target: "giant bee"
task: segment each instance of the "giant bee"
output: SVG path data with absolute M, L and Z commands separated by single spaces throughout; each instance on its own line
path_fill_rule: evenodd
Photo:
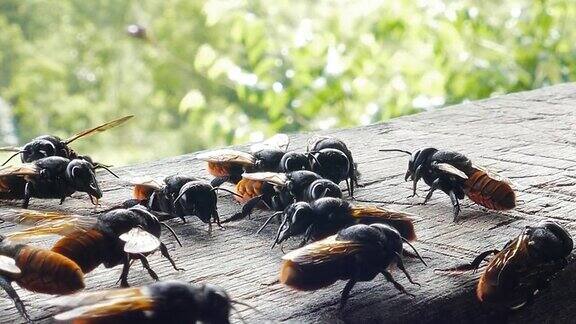
M 167 227 L 181 245 L 173 230 L 144 208 L 139 206 L 126 209 L 116 209 L 95 217 L 88 217 L 58 213 L 32 211 L 20 212 L 14 212 L 12 218 L 5 219 L 16 223 L 35 226 L 21 231 L 8 234 L 7 237 L 14 240 L 50 235 L 59 235 L 64 236 L 54 244 L 51 250 L 64 256 L 77 263 L 85 274 L 90 272 L 102 264 L 108 269 L 122 264 L 123 268 L 120 278 L 121 286 L 128 286 L 127 277 L 133 260 L 139 260 L 153 279 L 158 280 L 157 274 L 151 269 L 146 256 L 159 249 L 162 255 L 169 260 L 174 269 L 180 270 L 171 257 L 165 244 L 160 241 L 161 225 Z
M 416 188 L 418 180 L 423 179 L 430 188 L 424 202 L 425 203 L 431 198 L 434 191 L 440 189 L 450 197 L 453 207 L 454 221 L 457 221 L 460 210 L 459 200 L 463 199 L 465 195 L 474 202 L 489 209 L 498 210 L 508 210 L 514 208 L 516 204 L 514 191 L 509 180 L 497 174 L 475 164 L 464 155 L 454 151 L 440 150 L 433 148 L 425 148 L 412 152 L 394 149 L 381 151 L 388 151 L 400 152 L 410 155 L 408 167 L 405 177 L 406 182 L 409 178 L 413 181 L 413 196 L 416 195 Z
M 228 324 L 231 310 L 236 310 L 234 304 L 250 306 L 230 298 L 226 291 L 219 287 L 208 284 L 191 284 L 182 281 L 171 280 L 149 284 L 143 287 L 116 289 L 91 292 L 83 292 L 75 295 L 59 297 L 50 303 L 66 311 L 56 315 L 54 318 L 59 321 L 72 321 L 72 323 L 84 323 L 88 324 L 103 323 L 159 323 L 166 324 L 197 323 Z
M 286 172 L 298 170 L 310 170 L 310 165 L 307 156 L 304 154 L 293 152 L 286 152 L 289 142 L 288 136 L 284 134 L 278 134 L 261 143 L 251 146 L 251 153 L 228 149 L 223 149 L 202 153 L 197 156 L 198 159 L 208 162 L 207 170 L 211 175 L 215 176 L 211 184 L 216 187 L 227 181 L 236 184 L 242 179 L 242 173 L 247 172 Z
M 15 304 L 18 311 L 25 319 L 28 323 L 32 323 L 21 300 L 11 284 L 12 282 L 16 282 L 20 287 L 33 292 L 48 294 L 56 294 L 60 295 L 73 293 L 84 288 L 84 280 L 83 273 L 79 266 L 68 258 L 60 254 L 49 250 L 38 248 L 23 244 L 14 244 L 4 238 L 4 236 L 0 236 L 0 287 L 5 290 Z
M 404 239 L 411 241 L 416 239 L 413 223 L 413 215 L 398 211 L 391 210 L 379 207 L 370 206 L 354 205 L 340 198 L 326 197 L 309 202 L 296 202 L 287 207 L 282 213 L 284 217 L 278 230 L 273 246 L 280 243 L 293 236 L 304 236 L 301 246 L 311 240 L 315 241 L 337 233 L 341 229 L 360 223 L 364 224 L 383 223 L 390 225 L 398 231 Z M 266 226 L 275 215 L 271 215 L 259 230 L 259 232 Z
M 360 281 L 371 281 L 380 273 L 400 291 L 411 296 L 415 296 L 405 290 L 403 286 L 394 279 L 388 269 L 395 264 L 405 275 L 411 283 L 416 284 L 406 270 L 402 261 L 403 243 L 409 243 L 397 230 L 384 224 L 375 224 L 369 225 L 359 224 L 342 229 L 336 234 L 293 251 L 287 254 L 282 258 L 284 261 L 280 270 L 280 282 L 294 289 L 306 291 L 315 290 L 329 286 L 339 280 L 348 280 L 342 293 L 340 303 L 340 307 L 344 306 L 354 285 Z M 415 254 L 419 254 L 414 248 Z
M 134 197 L 138 203 L 145 205 L 148 209 L 156 213 L 164 213 L 173 217 L 178 217 L 185 221 L 185 216 L 193 215 L 199 218 L 202 222 L 208 223 L 210 227 L 213 222 L 220 226 L 220 221 L 217 208 L 217 196 L 215 191 L 222 190 L 235 195 L 237 194 L 224 188 L 214 187 L 211 184 L 193 177 L 175 175 L 166 177 L 162 183 L 154 180 L 146 180 L 132 183 L 134 186 Z
M 536 293 L 547 287 L 552 277 L 567 265 L 567 259 L 573 248 L 573 241 L 570 234 L 558 224 L 552 221 L 544 220 L 534 226 L 526 226 L 520 235 L 506 244 L 502 250 L 490 250 L 482 253 L 470 263 L 438 271 L 445 272 L 463 272 L 477 269 L 487 256 L 495 254 L 480 277 L 476 291 L 478 300 L 494 306 L 512 309 L 519 309 L 533 302 Z
M 323 197 L 331 197 L 342 198 L 342 192 L 338 185 L 328 179 L 324 179 L 319 175 L 311 171 L 302 170 L 285 173 L 262 172 L 252 173 L 245 173 L 242 175 L 243 179 L 236 185 L 236 193 L 240 196 L 239 201 L 244 203 L 242 211 L 223 221 L 228 222 L 238 220 L 247 217 L 259 203 L 263 203 L 267 207 L 273 210 L 280 211 L 296 201 L 305 201 L 310 202 Z
M 71 160 L 61 157 L 55 156 L 51 156 L 18 166 L 9 166 L 0 168 L 0 199 L 23 199 L 23 208 L 27 208 L 29 204 L 31 197 L 40 198 L 45 198 L 60 199 L 60 205 L 68 197 L 77 191 L 84 192 L 88 194 L 93 204 L 97 206 L 98 200 L 103 196 L 95 176 L 95 167 L 88 161 L 81 159 L 75 159 Z
M 14 147 L 6 147 L 0 148 L 0 151 L 7 151 L 16 152 L 1 165 L 4 165 L 13 158 L 18 155 L 21 155 L 21 159 L 23 163 L 30 163 L 43 158 L 53 156 L 57 156 L 72 160 L 75 159 L 84 159 L 97 166 L 101 164 L 94 163 L 90 157 L 78 155 L 75 151 L 70 148 L 69 144 L 80 138 L 102 132 L 122 124 L 133 117 L 133 115 L 122 117 L 93 128 L 80 132 L 67 139 L 62 139 L 53 135 L 43 135 L 35 138 L 26 144 L 22 148 Z
M 324 178 L 328 179 L 338 184 L 342 181 L 346 181 L 347 188 L 351 197 L 354 197 L 354 189 L 358 184 L 358 179 L 359 173 L 357 169 L 357 165 L 354 161 L 351 152 L 342 140 L 332 137 L 314 137 L 309 142 L 307 150 L 310 157 L 312 170 L 320 175 Z

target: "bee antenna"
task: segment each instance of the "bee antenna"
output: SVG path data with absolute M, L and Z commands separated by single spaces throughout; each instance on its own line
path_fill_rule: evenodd
M 160 222 L 160 224 L 167 228 L 171 233 L 174 237 L 181 248 L 183 246 L 178 236 L 175 232 L 169 225 L 164 222 Z
M 428 266 L 427 264 L 416 249 L 408 240 L 402 237 L 401 236 L 402 241 L 410 246 L 415 253 L 419 260 L 426 266 Z
M 1 166 L 4 166 L 5 165 L 12 159 L 16 156 L 24 152 L 25 151 L 18 151 L 16 152 L 7 159 Z
M 278 215 L 283 214 L 283 211 L 280 211 L 273 213 L 265 222 L 258 230 L 256 233 L 257 234 L 258 234 L 269 224 L 272 219 Z
M 248 324 L 248 323 L 240 313 L 240 312 L 234 305 L 230 305 L 231 308 L 235 313 L 238 317 L 242 323 L 247 324 Z
M 229 193 L 240 198 L 243 198 L 243 196 L 239 195 L 239 194 L 232 191 L 228 189 L 219 187 L 215 187 L 210 190 L 212 191 L 216 191 L 221 190 Z
M 258 313 L 263 313 L 260 310 L 255 307 L 250 305 L 246 303 L 235 300 L 231 300 L 232 305 L 233 304 L 236 304 L 244 306 Z M 237 312 L 237 309 L 236 310 Z
M 412 153 L 408 151 L 399 149 L 381 149 L 378 151 L 383 152 L 399 152 L 404 153 L 410 155 L 412 155 Z
M 285 215 L 285 217 L 281 224 L 280 225 L 278 229 L 278 231 L 274 242 L 271 248 L 272 250 L 275 246 L 275 245 L 280 243 L 279 239 L 282 231 L 282 229 L 286 223 L 288 219 L 288 215 Z
M 95 170 L 100 168 L 105 170 L 109 172 L 110 174 L 119 179 L 120 177 L 110 170 L 108 166 L 102 164 L 96 163 L 93 168 Z
M 321 167 L 322 166 L 318 159 L 312 154 L 317 153 L 319 152 L 317 151 L 312 151 L 307 154 Z

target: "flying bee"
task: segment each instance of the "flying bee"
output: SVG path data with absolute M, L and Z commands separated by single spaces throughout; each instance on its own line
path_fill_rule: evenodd
M 49 250 L 38 248 L 23 244 L 13 244 L 3 236 L 0 236 L 0 287 L 5 290 L 14 303 L 18 311 L 25 319 L 28 324 L 32 322 L 26 311 L 25 306 L 10 283 L 16 282 L 20 287 L 33 292 L 49 294 L 56 294 L 60 295 L 73 293 L 84 288 L 84 282 L 83 273 L 79 266 L 68 258 L 64 256 Z
M 224 289 L 210 284 L 191 284 L 182 281 L 171 280 L 149 284 L 143 287 L 116 289 L 100 291 L 79 293 L 75 295 L 56 298 L 50 303 L 65 311 L 53 317 L 58 321 L 67 321 L 90 324 L 101 323 L 171 323 L 175 324 L 199 322 L 217 324 L 229 324 L 231 310 L 237 311 L 234 305 L 237 304 L 251 307 L 241 302 L 231 299 Z
M 354 161 L 351 152 L 342 140 L 332 137 L 314 137 L 309 142 L 307 151 L 308 151 L 310 158 L 312 170 L 320 175 L 324 178 L 328 179 L 339 185 L 340 181 L 345 181 L 351 198 L 354 196 L 354 189 L 358 184 L 358 179 L 359 173 L 357 169 L 357 165 Z
M 12 240 L 19 240 L 34 237 L 54 235 L 64 236 L 54 244 L 51 251 L 64 256 L 78 264 L 85 274 L 89 273 L 102 263 L 107 269 L 122 264 L 123 268 L 120 278 L 121 286 L 128 286 L 127 277 L 133 260 L 139 260 L 152 278 L 158 280 L 157 274 L 151 269 L 146 256 L 159 249 L 162 255 L 169 260 L 174 269 L 180 270 L 171 257 L 165 244 L 160 241 L 161 225 L 165 226 L 175 237 L 179 245 L 182 246 L 174 231 L 166 224 L 162 222 L 154 215 L 142 207 L 134 207 L 127 209 L 116 209 L 95 217 L 88 217 L 67 214 L 31 211 L 19 212 L 15 210 L 12 217 L 6 220 L 21 224 L 34 226 L 21 231 L 8 234 L 7 237 Z
M 290 237 L 299 236 L 304 236 L 301 246 L 311 240 L 315 241 L 337 233 L 339 230 L 359 223 L 364 224 L 383 223 L 391 226 L 397 230 L 407 240 L 412 241 L 416 239 L 413 223 L 413 215 L 398 211 L 378 207 L 370 206 L 354 205 L 340 198 L 326 197 L 309 202 L 296 202 L 287 207 L 282 213 L 284 217 L 278 230 L 273 246 L 281 243 Z M 268 225 L 268 224 L 275 215 L 271 215 L 258 232 Z
M 263 172 L 249 173 L 243 173 L 243 178 L 236 186 L 236 193 L 242 197 L 237 200 L 244 203 L 242 211 L 223 221 L 228 222 L 246 218 L 258 204 L 262 203 L 268 208 L 273 210 L 280 211 L 296 201 L 305 201 L 310 202 L 323 197 L 331 197 L 342 198 L 342 192 L 338 185 L 327 179 L 324 179 L 319 175 L 311 171 L 303 170 L 284 173 Z
M 212 182 L 213 187 L 217 187 L 226 181 L 236 184 L 242 179 L 242 173 L 247 172 L 285 172 L 306 169 L 310 169 L 310 165 L 307 156 L 304 154 L 293 152 L 286 152 L 289 142 L 288 136 L 284 134 L 277 134 L 266 141 L 256 144 L 251 147 L 251 153 L 228 149 L 223 149 L 202 153 L 197 156 L 198 159 L 208 162 L 207 171 L 216 178 Z
M 201 221 L 210 225 L 214 222 L 220 226 L 220 221 L 217 208 L 217 198 L 216 191 L 221 190 L 235 195 L 237 194 L 224 188 L 214 187 L 209 183 L 192 177 L 175 175 L 166 177 L 162 183 L 152 180 L 141 181 L 134 184 L 134 198 L 140 203 L 146 206 L 150 211 L 168 214 L 173 217 L 180 217 L 185 223 L 185 217 L 189 215 L 197 216 Z
M 53 156 L 57 156 L 72 160 L 75 159 L 84 159 L 97 166 L 100 164 L 94 163 L 90 157 L 79 155 L 68 146 L 74 141 L 83 137 L 105 131 L 120 125 L 132 118 L 133 114 L 106 123 L 101 125 L 78 133 L 67 139 L 62 139 L 53 135 L 43 135 L 35 138 L 21 148 L 15 147 L 6 147 L 0 148 L 0 151 L 16 152 L 11 157 L 2 164 L 3 165 L 19 154 L 23 163 L 30 163 L 43 158 Z
M 497 307 L 503 307 L 515 310 L 532 303 L 534 298 L 537 293 L 548 286 L 551 279 L 567 265 L 567 259 L 573 248 L 573 241 L 570 234 L 558 224 L 552 221 L 544 220 L 534 226 L 526 226 L 520 235 L 506 244 L 502 250 L 491 250 L 482 253 L 469 264 L 462 265 L 452 268 L 438 271 L 459 273 L 465 271 L 476 270 L 488 255 L 495 254 L 481 275 L 476 290 L 478 300 Z
M 315 290 L 329 286 L 339 280 L 348 280 L 342 293 L 340 301 L 340 308 L 344 306 L 354 285 L 360 281 L 371 281 L 380 273 L 400 291 L 405 294 L 412 296 L 401 284 L 396 281 L 388 270 L 395 265 L 402 271 L 411 283 L 417 285 L 406 270 L 402 261 L 403 243 L 409 244 L 424 264 L 426 264 L 406 238 L 402 237 L 397 230 L 384 224 L 375 224 L 369 225 L 359 224 L 342 229 L 336 234 L 293 251 L 287 254 L 282 258 L 284 261 L 280 270 L 280 282 L 287 286 L 298 290 L 307 291 Z
M 95 176 L 95 169 L 102 166 L 94 166 L 88 161 L 81 159 L 75 159 L 71 160 L 56 156 L 52 156 L 17 166 L 9 166 L 0 168 L 0 199 L 10 200 L 11 199 L 23 199 L 23 208 L 27 208 L 32 197 L 48 199 L 60 199 L 60 204 L 62 204 L 66 198 L 77 192 L 84 192 L 88 194 L 92 203 L 96 206 L 102 194 Z
M 508 210 L 514 208 L 516 204 L 515 193 L 511 186 L 511 182 L 507 179 L 482 167 L 476 165 L 464 155 L 453 151 L 440 150 L 433 148 L 425 148 L 412 152 L 394 149 L 390 150 L 379 150 L 387 152 L 400 152 L 410 155 L 408 167 L 405 177 L 406 182 L 410 178 L 413 183 L 413 196 L 416 196 L 416 187 L 419 180 L 423 179 L 430 188 L 424 201 L 425 204 L 431 197 L 434 191 L 440 189 L 450 197 L 453 207 L 454 221 L 457 221 L 460 210 L 459 200 L 466 196 L 475 203 L 487 208 L 495 210 Z

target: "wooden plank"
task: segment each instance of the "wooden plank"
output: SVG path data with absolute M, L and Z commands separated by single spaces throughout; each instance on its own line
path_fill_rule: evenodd
M 417 297 L 411 298 L 400 294 L 380 276 L 371 282 L 358 284 L 353 290 L 347 307 L 341 312 L 337 308 L 343 281 L 317 292 L 297 292 L 278 285 L 266 286 L 277 278 L 282 253 L 279 249 L 269 250 L 274 235 L 272 227 L 259 235 L 254 234 L 267 212 L 259 212 L 253 218 L 208 233 L 207 226 L 194 219 L 184 224 L 176 220 L 170 222 L 182 240 L 184 248 L 177 247 L 169 235 L 163 237 L 178 264 L 187 270 L 178 273 L 158 254 L 150 257 L 150 263 L 162 279 L 180 279 L 192 282 L 210 282 L 224 287 L 236 298 L 257 307 L 262 313 L 242 308 L 241 314 L 247 321 L 358 322 L 422 323 L 445 322 L 471 322 L 478 323 L 503 319 L 505 315 L 486 308 L 475 301 L 474 290 L 478 275 L 468 274 L 457 277 L 436 274 L 433 270 L 470 260 L 481 251 L 501 247 L 520 232 L 523 227 L 545 218 L 555 219 L 575 234 L 576 184 L 576 111 L 576 84 L 564 84 L 460 105 L 396 119 L 390 122 L 352 129 L 320 132 L 339 137 L 349 144 L 362 172 L 361 182 L 366 186 L 356 192 L 359 199 L 387 201 L 392 207 L 420 215 L 416 227 L 419 239 L 415 246 L 430 259 L 428 268 L 413 260 L 406 261 L 408 270 L 422 286 L 413 286 L 396 270 L 392 274 Z M 476 162 L 500 172 L 515 181 L 519 202 L 515 210 L 507 212 L 488 211 L 465 200 L 462 209 L 462 221 L 456 224 L 451 221 L 451 206 L 448 197 L 438 191 L 427 206 L 419 205 L 423 198 L 406 198 L 410 193 L 410 185 L 402 180 L 408 158 L 402 154 L 377 152 L 378 148 L 400 148 L 410 150 L 428 146 L 451 149 L 464 153 Z M 552 284 L 551 288 L 540 296 L 533 307 L 507 316 L 512 323 L 573 321 L 571 316 L 576 310 L 576 265 L 572 261 Z M 161 177 L 177 173 L 210 179 L 202 164 L 191 154 L 114 170 L 124 179 L 144 175 Z M 115 205 L 131 195 L 128 186 L 104 173 L 99 174 L 105 194 L 103 207 Z M 79 195 L 59 206 L 56 201 L 32 200 L 31 209 L 55 209 L 89 214 L 94 211 L 85 196 Z M 51 310 L 45 304 L 50 297 L 18 290 L 33 317 L 50 323 Z M 115 287 L 121 269 L 99 269 L 87 275 L 87 286 L 89 290 Z M 12 304 L 2 292 L 0 299 L 1 322 L 20 322 Z M 220 215 L 225 218 L 240 208 L 230 197 L 221 197 L 219 204 Z M 144 270 L 136 265 L 130 275 L 131 284 L 140 285 L 152 282 Z M 310 134 L 293 135 L 291 149 L 303 149 Z M 12 231 L 16 227 L 7 223 L 0 225 L 0 234 Z M 6 207 L 17 205 L 3 202 L 0 215 L 6 213 Z M 40 242 L 47 246 L 53 239 Z M 421 184 L 419 193 L 427 189 Z

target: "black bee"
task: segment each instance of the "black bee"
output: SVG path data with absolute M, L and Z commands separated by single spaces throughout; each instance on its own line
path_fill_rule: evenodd
M 228 324 L 231 310 L 235 310 L 234 304 L 246 305 L 245 304 L 231 299 L 224 289 L 208 284 L 191 284 L 182 281 L 170 280 L 150 284 L 143 287 L 118 289 L 90 292 L 83 292 L 75 295 L 60 297 L 52 301 L 52 304 L 67 311 L 57 314 L 54 318 L 58 321 L 69 321 L 80 324 L 111 323 L 148 323 L 168 324 L 195 323 Z
M 307 156 L 304 154 L 293 152 L 286 152 L 289 142 L 289 138 L 284 134 L 279 134 L 262 143 L 251 146 L 251 153 L 228 149 L 223 149 L 202 153 L 197 156 L 198 159 L 208 162 L 207 171 L 216 178 L 212 182 L 213 187 L 217 187 L 227 181 L 237 184 L 242 178 L 242 173 L 247 172 L 285 172 L 299 170 L 310 170 L 310 165 Z
M 197 216 L 202 222 L 208 223 L 210 227 L 213 222 L 220 226 L 220 221 L 217 208 L 217 196 L 215 191 L 220 190 L 236 195 L 235 193 L 223 188 L 213 187 L 210 183 L 191 177 L 175 175 L 164 178 L 163 184 L 153 180 L 140 181 L 132 183 L 134 186 L 134 197 L 138 203 L 142 204 L 150 210 L 154 212 L 164 213 L 173 217 L 178 217 L 185 221 L 185 216 Z M 130 205 L 131 201 L 125 202 L 125 207 Z
M 518 237 L 506 244 L 502 250 L 492 250 L 484 252 L 474 259 L 472 263 L 438 271 L 449 272 L 457 272 L 476 270 L 488 255 L 495 254 L 480 277 L 477 287 L 477 297 L 479 301 L 498 307 L 513 309 L 518 309 L 532 303 L 536 293 L 547 287 L 551 279 L 567 265 L 567 259 L 573 248 L 573 241 L 570 234 L 558 224 L 552 221 L 544 220 L 534 226 L 527 226 Z
M 20 154 L 23 163 L 30 163 L 43 158 L 53 156 L 57 156 L 72 160 L 75 159 L 84 159 L 94 165 L 99 166 L 99 163 L 94 163 L 90 157 L 78 155 L 75 151 L 70 148 L 69 144 L 78 139 L 86 136 L 105 131 L 122 124 L 134 116 L 130 115 L 114 120 L 93 128 L 82 131 L 67 139 L 62 139 L 53 135 L 44 135 L 37 137 L 25 145 L 21 148 L 13 147 L 6 147 L 0 148 L 0 151 L 11 151 L 16 153 L 1 165 L 4 165 L 13 158 Z
M 294 289 L 307 291 L 320 289 L 331 285 L 339 280 L 348 280 L 342 293 L 340 307 L 344 306 L 354 285 L 360 281 L 371 281 L 380 273 L 400 291 L 405 294 L 412 296 L 403 286 L 394 279 L 389 271 L 391 266 L 396 265 L 405 275 L 411 283 L 417 285 L 406 270 L 402 261 L 403 243 L 409 243 L 397 230 L 384 224 L 377 224 L 367 225 L 359 224 L 342 229 L 336 234 L 293 251 L 287 254 L 282 258 L 284 261 L 280 270 L 280 282 Z M 414 248 L 415 254 L 419 254 Z
M 62 235 L 63 237 L 54 244 L 51 251 L 64 256 L 76 263 L 81 268 L 83 273 L 89 273 L 102 263 L 107 269 L 123 264 L 123 269 L 120 278 L 121 286 L 128 286 L 127 279 L 132 260 L 140 260 L 143 266 L 154 280 L 158 280 L 157 274 L 150 268 L 146 255 L 150 254 L 159 249 L 162 255 L 170 261 L 175 270 L 180 270 L 169 254 L 167 247 L 159 239 L 161 232 L 161 225 L 167 227 L 181 246 L 180 242 L 173 230 L 144 208 L 140 207 L 134 207 L 127 209 L 116 209 L 100 215 L 97 218 L 58 213 L 28 211 L 24 212 L 13 211 L 13 219 L 4 219 L 22 224 L 35 226 L 21 231 L 8 234 L 7 237 L 12 240 L 17 240 L 48 235 Z
M 5 290 L 14 303 L 18 311 L 28 323 L 33 323 L 26 311 L 25 307 L 11 283 L 16 282 L 20 287 L 33 292 L 48 294 L 55 294 L 60 295 L 73 293 L 84 288 L 84 275 L 80 268 L 77 264 L 66 257 L 52 251 L 23 244 L 14 244 L 6 240 L 4 236 L 0 236 L 0 287 Z
M 258 204 L 262 203 L 270 209 L 280 211 L 296 201 L 313 201 L 319 198 L 326 197 L 331 197 L 342 198 L 342 192 L 338 185 L 328 179 L 324 179 L 316 173 L 310 171 L 302 170 L 285 173 L 262 172 L 252 173 L 243 173 L 243 178 L 236 186 L 237 200 L 244 204 L 242 211 L 223 221 L 228 222 L 238 220 L 247 217 Z
M 316 172 L 324 178 L 328 179 L 338 184 L 342 181 L 345 181 L 351 197 L 354 197 L 354 189 L 358 184 L 358 179 L 359 173 L 357 169 L 357 165 L 354 161 L 351 152 L 343 141 L 339 139 L 331 137 L 316 137 L 311 139 L 308 146 L 308 150 L 311 162 L 312 171 Z
M 406 213 L 373 206 L 368 206 L 354 205 L 340 198 L 326 197 L 315 200 L 310 203 L 304 202 L 296 202 L 287 207 L 283 212 L 284 217 L 277 233 L 274 245 L 279 244 L 290 237 L 304 235 L 301 246 L 311 240 L 315 241 L 337 233 L 341 229 L 360 223 L 364 224 L 381 223 L 387 224 L 395 228 L 406 239 L 412 241 L 416 239 L 413 223 L 414 216 Z M 259 232 L 267 225 L 274 215 L 272 215 L 260 229 Z
M 60 199 L 60 205 L 68 197 L 77 191 L 84 192 L 88 194 L 93 204 L 97 205 L 98 201 L 102 196 L 102 192 L 95 177 L 95 167 L 88 161 L 81 159 L 75 159 L 71 160 L 56 156 L 52 156 L 18 166 L 9 166 L 0 168 L 0 199 L 24 199 L 23 208 L 27 208 L 31 197 Z
M 514 191 L 509 180 L 495 173 L 474 164 L 465 155 L 452 151 L 440 150 L 433 148 L 425 148 L 412 152 L 394 149 L 390 150 L 379 150 L 386 152 L 400 152 L 410 155 L 408 167 L 405 177 L 406 182 L 410 178 L 413 182 L 413 196 L 416 196 L 416 187 L 419 180 L 423 179 L 430 188 L 424 202 L 425 203 L 431 198 L 434 191 L 440 189 L 450 197 L 453 207 L 454 221 L 456 221 L 460 212 L 459 200 L 467 196 L 474 202 L 489 209 L 498 210 L 508 210 L 514 208 L 516 204 Z

